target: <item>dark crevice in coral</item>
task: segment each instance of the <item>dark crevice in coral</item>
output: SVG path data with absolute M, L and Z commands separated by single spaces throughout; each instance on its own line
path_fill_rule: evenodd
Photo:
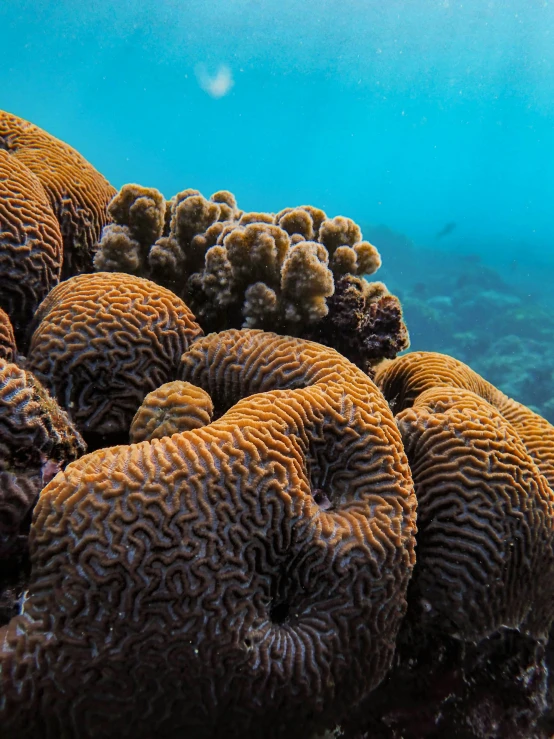
M 279 602 L 272 605 L 270 609 L 270 618 L 274 624 L 280 625 L 286 622 L 289 616 L 290 612 L 290 608 L 289 603 L 285 602 Z
M 421 631 L 409 614 L 399 635 L 393 669 L 382 684 L 344 725 L 344 739 L 544 739 L 549 734 L 537 732 L 537 722 L 545 707 L 547 672 L 544 661 L 544 649 L 535 639 L 513 630 L 503 629 L 476 643 L 465 643 L 438 633 Z
M 88 433 L 84 432 L 82 435 L 87 445 L 87 452 L 92 452 L 102 448 L 121 445 L 125 445 L 129 444 L 129 437 L 128 432 L 111 433 L 107 434 L 95 433 Z

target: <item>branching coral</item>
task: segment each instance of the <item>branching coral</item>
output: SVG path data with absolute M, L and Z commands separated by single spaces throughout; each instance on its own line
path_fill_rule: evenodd
M 69 413 L 86 438 L 96 444 L 91 435 L 110 435 L 113 440 L 120 434 L 125 440 L 134 414 L 147 393 L 174 378 L 181 354 L 192 340 L 202 332 L 187 306 L 170 291 L 141 278 L 117 273 L 98 273 L 75 277 L 58 285 L 41 305 L 35 318 L 37 324 L 32 337 L 28 358 L 29 366 Z
M 530 735 L 545 705 L 547 673 L 543 654 L 554 614 L 554 493 L 547 484 L 554 470 L 551 457 L 554 429 L 526 408 L 512 401 L 462 363 L 439 354 L 416 352 L 386 364 L 377 370 L 377 380 L 395 412 L 413 475 L 418 504 L 417 562 L 409 589 L 409 611 L 398 640 L 397 664 L 384 688 L 378 690 L 366 705 L 365 728 L 372 737 L 388 736 L 389 729 L 408 739 L 424 736 L 512 739 Z M 353 723 L 362 723 L 359 713 Z
M 385 401 L 367 376 L 337 353 L 313 343 L 255 331 L 229 332 L 196 340 L 183 356 L 182 373 L 211 394 L 219 419 L 204 427 L 149 442 L 100 450 L 72 464 L 41 493 L 31 528 L 32 577 L 21 614 L 0 631 L 1 726 L 19 737 L 49 737 L 192 736 L 196 739 L 306 737 L 313 730 L 331 727 L 383 678 L 392 658 L 396 633 L 405 609 L 405 592 L 414 559 L 415 508 L 411 480 L 398 431 Z
M 177 194 L 164 208 L 160 193 L 133 185 L 125 185 L 109 207 L 115 222 L 104 230 L 95 261 L 96 269 L 119 270 L 150 278 L 172 289 L 188 303 L 206 332 L 234 327 L 260 328 L 303 337 L 325 337 L 332 347 L 337 326 L 351 320 L 343 294 L 333 303 L 332 318 L 329 314 L 337 280 L 374 273 L 380 267 L 380 258 L 376 248 L 362 239 L 360 228 L 350 219 L 343 217 L 328 219 L 324 212 L 311 206 L 285 209 L 276 214 L 239 211 L 232 193 L 225 191 L 215 193 L 209 200 L 193 189 Z M 341 350 L 360 366 L 367 367 L 385 356 L 390 357 L 407 346 L 407 334 L 398 300 L 390 295 L 388 301 L 360 300 L 357 305 L 358 330 L 365 335 L 363 340 L 350 339 L 342 342 Z M 141 235 L 135 227 L 130 213 L 142 213 Z M 359 291 L 366 296 L 368 291 L 359 284 Z
M 14 361 L 17 352 L 16 347 L 14 332 L 8 315 L 0 307 L 0 360 L 4 360 L 8 362 Z
M 102 228 L 107 222 L 107 204 L 117 191 L 73 148 L 34 125 L 5 111 L 0 111 L 0 149 L 6 150 L 9 156 L 35 175 L 43 186 L 59 224 L 63 240 L 63 258 L 62 275 L 65 277 L 92 269 L 92 249 L 100 236 Z
M 23 342 L 27 328 L 39 303 L 59 281 L 63 256 L 62 238 L 58 223 L 40 181 L 27 167 L 0 147 L 0 307 L 8 313 L 19 341 Z

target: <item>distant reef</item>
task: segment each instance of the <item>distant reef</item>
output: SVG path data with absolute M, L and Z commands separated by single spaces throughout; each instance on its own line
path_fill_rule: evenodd
M 208 196 L 187 188 L 167 200 L 154 188 L 129 183 L 117 192 L 76 150 L 15 115 L 0 112 L 0 739 L 318 739 L 547 739 L 554 730 L 553 632 L 554 610 L 554 436 L 550 315 L 475 261 L 453 260 L 448 269 L 387 229 L 363 229 L 350 218 L 304 204 L 272 213 L 243 211 L 227 189 Z M 396 294 L 372 277 L 379 270 Z
M 363 230 L 379 247 L 384 259 L 383 276 L 401 300 L 410 334 L 412 350 L 431 350 L 453 355 L 467 363 L 507 394 L 532 408 L 554 423 L 554 315 L 537 290 L 534 298 L 514 280 L 514 284 L 509 283 L 494 269 L 483 264 L 477 255 L 442 251 L 438 252 L 417 247 L 406 237 L 383 227 L 367 227 Z

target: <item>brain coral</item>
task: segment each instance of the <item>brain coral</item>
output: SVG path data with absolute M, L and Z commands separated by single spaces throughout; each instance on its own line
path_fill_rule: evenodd
M 32 579 L 20 613 L 0 633 L 0 723 L 14 737 L 43 737 L 224 737 L 308 737 L 313 729 L 331 725 L 382 679 L 391 662 L 396 632 L 405 609 L 405 591 L 414 559 L 415 508 L 410 475 L 396 426 L 384 400 L 368 377 L 338 354 L 316 344 L 255 331 L 232 331 L 198 340 L 183 356 L 182 372 L 215 396 L 216 412 L 231 409 L 207 426 L 149 442 L 100 450 L 72 464 L 41 493 L 31 529 Z
M 378 690 L 366 707 L 367 735 L 381 736 L 385 725 L 407 739 L 424 736 L 505 739 L 533 736 L 533 728 L 545 706 L 547 676 L 544 659 L 545 645 L 554 615 L 554 494 L 547 483 L 554 471 L 551 464 L 554 429 L 526 408 L 512 401 L 461 362 L 439 354 L 416 352 L 379 367 L 376 379 L 394 410 L 412 471 L 418 503 L 417 561 L 409 590 L 409 611 L 399 636 L 397 662 L 386 691 Z
M 4 360 L 8 362 L 12 362 L 16 355 L 16 348 L 14 332 L 8 315 L 0 307 L 0 360 Z
M 31 123 L 6 112 L 0 110 L 0 149 L 4 149 L 14 159 L 35 175 L 43 186 L 59 224 L 63 240 L 63 277 L 92 269 L 92 249 L 100 236 L 102 228 L 107 222 L 107 206 L 116 191 L 95 168 L 71 147 Z
M 384 363 L 377 369 L 377 381 L 395 413 L 411 406 L 417 396 L 426 390 L 439 386 L 446 386 L 468 390 L 477 394 L 497 409 L 515 429 L 552 489 L 554 489 L 554 429 L 545 419 L 504 394 L 463 363 L 449 356 L 432 352 L 412 352 L 390 363 Z
M 324 212 L 311 206 L 285 209 L 276 214 L 239 211 L 233 194 L 221 190 L 206 200 L 197 190 L 184 190 L 167 203 L 157 190 L 130 184 L 123 187 L 109 207 L 114 223 L 105 228 L 95 259 L 95 269 L 127 272 L 152 279 L 170 288 L 188 303 L 205 332 L 235 327 L 259 328 L 321 341 L 341 350 L 350 359 L 364 369 L 384 357 L 392 357 L 409 343 L 398 299 L 387 294 L 387 299 L 369 299 L 362 287 L 355 308 L 357 326 L 352 325 L 352 295 L 347 300 L 343 294 L 330 307 L 337 281 L 375 273 L 381 263 L 377 248 L 363 240 L 359 226 L 346 217 L 327 218 Z M 350 337 L 338 345 L 338 324 L 349 324 Z
M 60 468 L 85 452 L 84 443 L 66 415 L 31 373 L 23 370 L 13 364 L 0 359 L 0 559 L 11 549 L 20 532 L 20 526 L 42 486 L 48 482 Z M 0 590 L 2 585 L 0 576 Z
M 19 341 L 24 339 L 26 330 L 36 308 L 52 287 L 59 281 L 63 255 L 62 239 L 59 226 L 41 183 L 27 167 L 0 147 L 0 305 L 9 315 Z
M 210 423 L 213 413 L 213 406 L 210 396 L 200 388 L 185 382 L 175 381 L 163 385 L 147 395 L 132 421 L 129 437 L 132 443 L 159 438 L 183 431 L 201 427 Z
M 91 275 L 81 275 L 59 284 L 48 296 L 38 309 L 28 357 L 29 366 L 68 412 L 84 435 L 127 435 L 134 414 L 147 393 L 174 377 L 181 355 L 193 339 L 202 333 L 188 307 L 171 292 L 147 280 L 118 273 L 98 273 Z

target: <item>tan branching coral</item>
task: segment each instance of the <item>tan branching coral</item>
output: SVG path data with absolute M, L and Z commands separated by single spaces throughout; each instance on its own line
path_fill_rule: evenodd
M 377 248 L 362 239 L 361 229 L 352 220 L 341 216 L 329 220 L 322 210 L 309 206 L 285 209 L 276 214 L 240 211 L 232 194 L 226 191 L 217 192 L 207 200 L 196 190 L 184 190 L 166 204 L 163 234 L 156 239 L 142 240 L 130 227 L 129 213 L 142 198 L 156 200 L 156 206 L 151 208 L 152 235 L 160 234 L 163 206 L 158 195 L 144 195 L 147 189 L 127 184 L 113 202 L 125 202 L 125 209 L 109 207 L 116 224 L 105 227 L 95 262 L 97 269 L 118 270 L 147 277 L 170 288 L 188 303 L 205 331 L 221 330 L 232 327 L 259 328 L 307 338 L 325 336 L 334 347 L 335 321 L 328 320 L 330 304 L 338 279 L 373 274 L 381 264 Z M 379 305 L 362 301 L 357 307 L 357 316 L 365 336 L 369 333 L 368 325 L 381 324 L 374 333 L 381 340 L 345 341 L 340 346 L 349 358 L 365 368 L 407 346 L 407 334 L 398 300 L 391 296 Z M 345 303 L 341 298 L 334 305 L 334 315 L 340 323 L 350 321 L 350 316 L 337 316 Z
M 213 405 L 210 396 L 203 390 L 189 383 L 180 381 L 175 381 L 165 384 L 148 394 L 135 415 L 131 424 L 129 436 L 131 442 L 136 443 L 162 437 L 208 425 L 212 419 L 213 411 Z
M 65 277 L 92 269 L 93 246 L 98 241 L 103 227 L 108 221 L 107 204 L 116 192 L 103 176 L 73 148 L 34 125 L 16 116 L 0 110 L 0 149 L 6 150 L 9 156 L 31 171 L 42 184 L 58 222 L 63 239 L 63 256 L 62 275 Z
M 0 307 L 0 360 L 4 360 L 8 362 L 13 362 L 16 357 L 17 352 L 15 338 L 12 325 L 9 316 Z
M 415 508 L 410 475 L 397 429 L 387 405 L 369 378 L 337 353 L 316 344 L 254 331 L 231 331 L 197 340 L 183 356 L 182 372 L 211 395 L 220 418 L 206 426 L 148 442 L 99 450 L 69 466 L 41 493 L 31 531 L 32 575 L 21 613 L 0 631 L 0 722 L 4 730 L 25 739 L 39 726 L 46 737 L 65 735 L 116 737 L 189 736 L 205 739 L 307 737 L 312 731 L 330 728 L 382 679 L 392 659 L 396 632 L 405 610 L 405 593 L 414 558 Z
M 118 273 L 98 273 L 75 277 L 58 285 L 38 309 L 28 357 L 29 366 L 69 413 L 83 434 L 119 434 L 126 438 L 134 414 L 148 392 L 173 379 L 182 353 L 193 339 L 203 333 L 184 302 L 168 290 L 141 278 Z
M 39 180 L 23 163 L 2 149 L 0 144 L 0 307 L 8 313 L 19 341 L 24 342 L 26 330 L 38 305 L 60 278 L 63 253 L 62 238 L 59 226 L 46 194 Z M 0 132 L 2 120 L 0 115 Z

